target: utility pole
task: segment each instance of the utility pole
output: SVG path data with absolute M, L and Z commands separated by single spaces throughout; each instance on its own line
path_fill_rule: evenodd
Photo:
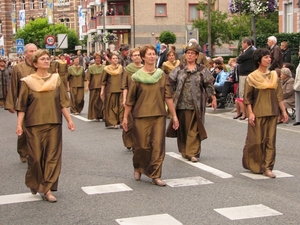
M 207 5 L 208 9 L 207 14 L 208 28 L 207 26 L 208 32 L 208 47 L 207 45 L 208 54 L 206 55 L 210 56 L 208 55 L 212 55 L 212 51 L 210 50 L 212 50 L 211 45 L 212 45 L 211 36 L 211 0 L 208 0 L 207 3 L 208 3 Z

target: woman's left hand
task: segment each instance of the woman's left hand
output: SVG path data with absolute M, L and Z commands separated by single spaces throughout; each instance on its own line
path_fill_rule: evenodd
M 173 122 L 173 126 L 172 126 L 174 130 L 177 130 L 179 127 L 179 122 L 177 116 L 173 116 L 172 118 Z
M 215 97 L 212 101 L 211 105 L 214 110 L 216 110 L 217 106 L 217 100 Z
M 286 112 L 284 111 L 282 114 L 282 122 L 284 122 L 284 123 L 288 121 L 288 116 Z

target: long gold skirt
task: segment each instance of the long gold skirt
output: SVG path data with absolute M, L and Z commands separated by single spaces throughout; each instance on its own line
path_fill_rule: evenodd
M 53 191 L 57 191 L 58 181 L 61 169 L 62 140 L 62 127 L 60 124 L 54 125 L 40 125 L 31 127 L 27 127 L 26 135 L 27 139 L 28 147 L 28 169 L 26 174 L 25 179 L 26 186 L 35 191 L 41 193 L 45 193 L 50 189 Z
M 71 113 L 76 113 L 76 112 L 80 113 L 82 110 L 84 106 L 84 88 L 82 87 L 72 87 L 70 90 L 70 101 L 71 99 L 70 109 Z
M 133 158 L 133 165 L 135 170 L 153 179 L 156 178 L 160 178 L 162 173 L 162 165 L 165 155 L 165 134 L 166 118 L 163 116 L 156 117 L 149 117 L 139 118 L 133 119 L 132 133 L 134 153 Z
M 89 98 L 88 115 L 88 119 L 92 120 L 93 119 L 102 119 L 103 117 L 103 102 L 100 97 L 100 95 L 101 89 L 99 88 L 95 89 L 91 89 L 90 91 Z
M 107 93 L 105 94 L 104 107 L 104 112 L 105 126 L 107 127 L 117 125 L 121 123 L 123 118 L 124 108 L 122 104 L 123 99 L 121 91 L 116 93 Z
M 255 119 L 255 126 L 248 125 L 248 131 L 245 145 L 243 151 L 243 157 L 242 159 L 243 167 L 250 170 L 254 173 L 262 173 L 268 169 L 272 170 L 274 166 L 275 162 L 276 150 L 276 136 L 277 116 L 269 116 L 267 117 L 259 117 Z

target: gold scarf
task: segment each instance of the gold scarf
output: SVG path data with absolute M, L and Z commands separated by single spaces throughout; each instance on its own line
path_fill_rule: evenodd
M 83 74 L 83 70 L 84 70 L 82 66 L 77 66 L 79 67 L 73 66 L 72 66 L 68 68 L 68 72 L 72 75 L 75 76 L 79 76 Z
M 58 62 L 58 63 L 62 64 L 66 64 L 67 62 L 65 59 L 64 61 L 59 59 Z
M 122 71 L 122 66 L 118 64 L 116 67 L 112 65 L 109 65 L 104 67 L 104 71 L 113 76 L 120 75 L 121 75 Z
M 150 84 L 157 83 L 162 77 L 163 72 L 160 68 L 157 69 L 150 73 L 143 71 L 143 69 L 138 70 L 137 72 L 132 75 L 131 79 L 134 81 L 146 84 Z
M 131 63 L 124 68 L 124 69 L 127 73 L 132 74 L 136 72 L 144 66 L 142 65 L 138 67 L 134 65 L 136 64 L 133 63 Z
M 89 66 L 89 70 L 91 74 L 95 75 L 99 75 L 102 74 L 105 66 L 103 65 L 98 65 L 94 64 L 94 65 Z
M 32 74 L 28 76 L 21 79 L 21 80 L 25 82 L 30 89 L 37 92 L 42 92 L 51 91 L 55 89 L 56 89 L 56 87 L 60 85 L 60 78 L 58 73 L 53 73 L 55 74 L 49 74 L 45 77 L 41 77 L 36 74 Z
M 170 71 L 174 70 L 175 67 L 179 66 L 180 62 L 179 60 L 175 60 L 173 63 L 169 61 L 164 62 L 163 65 L 167 67 Z
M 249 84 L 251 86 L 258 89 L 276 89 L 276 88 L 278 84 L 278 76 L 276 72 L 277 71 L 269 71 L 265 73 L 258 71 L 260 70 L 256 70 L 247 76 L 247 81 Z

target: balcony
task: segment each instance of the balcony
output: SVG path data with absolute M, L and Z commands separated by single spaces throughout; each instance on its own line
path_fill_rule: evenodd
M 131 17 L 129 16 L 105 16 L 105 29 L 131 29 Z M 90 20 L 88 24 L 88 29 L 89 27 L 88 33 L 93 33 L 97 31 L 98 30 L 102 30 L 103 28 L 103 17 L 101 16 L 99 16 L 95 18 L 97 19 L 91 20 Z

